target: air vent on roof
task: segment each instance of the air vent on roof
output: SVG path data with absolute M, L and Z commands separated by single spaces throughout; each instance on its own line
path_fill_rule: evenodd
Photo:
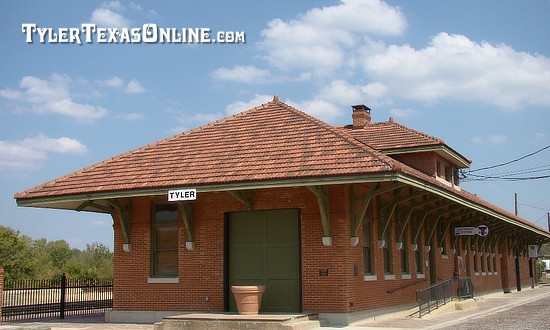
M 370 113 L 371 109 L 364 105 L 353 105 L 352 107 L 353 111 L 352 115 L 353 123 L 353 127 L 356 128 L 360 128 L 364 127 L 367 123 L 370 123 L 371 118 Z

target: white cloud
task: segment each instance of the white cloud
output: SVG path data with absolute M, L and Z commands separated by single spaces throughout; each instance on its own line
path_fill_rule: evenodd
M 101 5 L 102 8 L 106 8 L 121 11 L 119 10 L 123 10 L 126 8 L 119 2 L 121 1 L 111 1 L 109 2 L 103 2 Z
M 288 101 L 290 105 L 315 117 L 326 122 L 331 122 L 346 115 L 346 114 L 343 108 L 336 105 L 331 102 L 325 100 L 319 99 L 313 99 L 300 102 L 296 102 Z
M 110 78 L 105 80 L 98 80 L 97 82 L 104 85 L 111 87 L 119 87 L 123 85 L 124 83 L 124 81 L 120 78 L 118 76 L 114 76 Z
M 142 11 L 142 6 L 133 2 L 130 2 L 129 7 L 134 10 L 141 11 Z
M 80 104 L 73 101 L 69 90 L 69 86 L 72 82 L 71 78 L 66 75 L 53 74 L 48 81 L 32 76 L 23 77 L 19 85 L 20 90 L 6 89 L 0 90 L 0 96 L 13 100 L 17 100 L 23 103 L 28 103 L 32 105 L 32 110 L 38 113 L 53 113 L 68 116 L 80 120 L 93 120 L 101 118 L 107 114 L 107 110 L 101 107 L 85 104 Z
M 252 99 L 246 102 L 240 101 L 235 102 L 226 106 L 226 114 L 231 115 L 247 110 L 270 101 L 273 99 L 273 95 L 264 95 L 256 94 Z
M 220 68 L 214 71 L 211 75 L 215 80 L 230 81 L 248 83 L 258 83 L 265 82 L 269 76 L 269 71 L 257 68 L 251 65 L 241 66 L 237 65 L 230 69 L 228 68 Z
M 393 108 L 389 110 L 389 111 L 391 115 L 397 118 L 402 118 L 414 116 L 418 114 L 419 113 L 417 110 L 411 109 L 403 109 Z
M 275 19 L 268 23 L 268 28 L 262 31 L 263 40 L 259 44 L 260 49 L 266 52 L 265 58 L 273 65 L 284 70 L 295 69 L 303 69 L 312 70 L 318 73 L 325 73 L 342 66 L 347 58 L 349 52 L 353 50 L 359 41 L 367 35 L 400 35 L 406 27 L 406 20 L 399 8 L 390 6 L 381 0 L 342 0 L 340 4 L 333 6 L 312 9 L 294 20 L 286 21 Z
M 128 83 L 126 88 L 125 91 L 127 93 L 141 93 L 145 92 L 145 89 L 135 78 Z
M 550 106 L 550 59 L 543 56 L 519 52 L 504 44 L 495 46 L 485 42 L 479 43 L 469 40 L 466 36 L 441 33 L 432 39 L 430 45 L 423 49 L 417 50 L 408 45 L 399 46 L 393 45 L 380 50 L 378 44 L 376 52 L 369 51 L 367 45 L 363 61 L 364 70 L 377 82 L 388 87 L 388 96 L 431 102 L 447 99 L 470 102 L 483 102 L 510 109 L 515 109 L 530 105 L 543 106 Z
M 40 133 L 39 135 L 16 141 L 0 141 L 0 169 L 11 171 L 19 171 L 36 169 L 39 165 L 39 161 L 47 158 L 48 153 L 71 154 L 85 154 L 87 151 L 87 147 L 77 140 L 68 137 L 54 138 L 50 138 Z
M 123 28 L 130 28 L 130 21 L 120 14 L 115 12 L 108 8 L 96 8 L 92 13 L 90 20 L 91 23 L 95 23 L 99 27 L 109 27 L 122 29 Z
M 319 97 L 325 100 L 347 105 L 364 102 L 364 95 L 361 86 L 357 85 L 352 85 L 347 82 L 343 80 L 333 80 L 330 84 L 325 86 L 320 89 Z
M 474 137 L 473 136 L 472 141 L 477 144 L 502 144 L 507 142 L 508 140 L 507 136 L 503 134 L 497 134 L 487 137 Z
M 120 114 L 116 116 L 116 118 L 128 121 L 139 120 L 144 119 L 145 117 L 143 114 L 139 113 L 123 113 L 125 114 Z

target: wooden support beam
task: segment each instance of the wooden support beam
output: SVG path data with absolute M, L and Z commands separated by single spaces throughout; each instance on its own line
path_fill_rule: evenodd
M 125 204 L 123 205 L 116 199 L 106 201 L 111 208 L 111 216 L 115 219 L 115 213 L 120 223 L 123 236 L 123 250 L 126 252 L 130 252 L 132 248 L 131 244 L 130 227 L 130 198 L 125 198 Z
M 450 209 L 437 212 L 433 215 L 437 218 L 436 219 L 431 229 L 429 229 L 430 232 L 428 238 L 426 239 L 426 243 L 429 243 L 434 233 L 438 223 L 441 217 L 445 215 L 456 211 L 461 209 L 463 207 L 461 206 L 455 205 L 450 207 Z
M 351 215 L 350 219 L 351 223 L 351 245 L 354 246 L 358 243 L 357 233 L 362 222 L 365 216 L 367 210 L 375 191 L 377 184 L 371 184 L 366 194 L 362 194 L 361 196 L 356 196 L 355 191 L 355 184 L 350 184 L 350 211 Z M 356 213 L 356 206 L 359 202 L 361 206 L 359 213 Z
M 447 233 L 449 229 L 453 219 L 451 217 L 451 220 L 450 218 L 445 226 L 445 229 L 442 234 L 443 234 L 441 238 L 440 242 L 438 246 L 443 246 L 445 238 L 446 238 Z
M 330 221 L 329 198 L 329 186 L 309 186 L 307 187 L 316 197 L 320 214 L 323 230 L 323 236 L 322 240 L 324 246 L 332 246 L 332 239 L 330 231 Z
M 448 201 L 446 203 L 445 201 L 434 207 L 424 211 L 420 214 L 421 220 L 417 226 L 413 239 L 414 244 L 417 244 L 419 235 L 422 227 L 429 213 L 449 206 L 453 203 Z M 427 239 L 425 243 L 428 243 Z
M 100 211 L 107 213 L 111 213 L 112 209 L 106 206 L 101 205 L 96 203 L 93 201 L 86 201 L 82 203 L 75 209 L 75 210 L 79 212 L 84 210 L 85 208 L 89 207 L 94 208 Z
M 353 184 L 350 185 L 350 201 L 351 219 L 350 217 L 351 225 L 350 227 L 351 231 L 350 245 L 354 246 L 359 242 L 358 238 L 357 233 L 360 226 L 365 216 L 367 210 L 371 202 L 373 197 L 377 196 L 390 191 L 400 188 L 405 185 L 401 183 L 393 183 L 388 186 L 384 187 L 380 187 L 379 184 L 371 184 L 367 192 L 356 197 L 355 190 L 355 185 Z M 360 203 L 361 207 L 359 213 L 356 213 L 356 206 Z
M 406 227 L 412 215 L 412 211 L 413 212 L 415 208 L 414 204 L 403 209 L 402 212 L 404 215 L 403 219 L 404 219 L 403 223 L 400 224 L 400 230 L 398 235 L 396 239 L 397 242 L 402 242 L 402 239 L 406 229 Z
M 181 215 L 183 221 L 185 226 L 186 236 L 187 234 L 186 248 L 189 250 L 195 250 L 194 232 L 193 225 L 194 220 L 193 215 L 193 204 L 189 202 L 178 201 L 177 204 L 178 210 Z
M 237 191 L 229 190 L 228 193 L 230 194 L 246 206 L 248 211 L 252 211 L 253 206 L 252 193 L 251 191 Z
M 467 238 L 464 236 L 463 235 L 461 250 L 462 248 L 462 255 L 466 255 L 467 251 L 468 244 L 470 243 L 471 237 L 472 236 L 468 236 Z
M 378 208 L 378 218 L 379 222 L 378 231 L 378 237 L 379 241 L 382 241 L 391 220 L 391 218 L 398 203 L 397 202 L 402 187 L 395 189 L 395 196 L 396 194 L 395 200 L 391 202 L 386 206 L 382 205 L 382 198 L 379 199 Z M 387 214 L 384 214 L 381 210 L 385 207 Z

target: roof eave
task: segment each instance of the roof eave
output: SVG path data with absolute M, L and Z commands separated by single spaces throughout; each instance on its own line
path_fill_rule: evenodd
M 456 164 L 463 168 L 470 168 L 471 161 L 454 150 L 446 145 L 430 145 L 428 146 L 424 146 L 403 148 L 389 149 L 381 150 L 382 154 L 391 155 L 422 152 L 429 152 L 433 151 L 439 154 L 445 158 L 451 160 Z
M 168 190 L 196 188 L 198 192 L 212 192 L 244 190 L 278 188 L 299 187 L 359 183 L 382 182 L 400 182 L 434 194 L 510 224 L 538 234 L 550 241 L 550 233 L 544 231 L 507 216 L 459 195 L 455 194 L 451 191 L 402 172 L 381 172 L 383 173 L 340 176 L 316 177 L 262 181 L 237 182 L 222 184 L 168 187 L 148 189 L 106 192 L 34 198 L 22 198 L 16 199 L 17 205 L 23 207 L 56 208 L 75 210 L 84 203 L 90 201 L 101 201 L 120 198 L 167 195 Z M 82 211 L 109 213 L 104 210 L 92 206 L 78 209 Z
M 340 176 L 314 177 L 289 179 L 258 181 L 250 181 L 227 183 L 223 183 L 204 185 L 196 185 L 178 186 L 144 189 L 139 189 L 119 191 L 111 191 L 91 193 L 51 196 L 46 197 L 16 198 L 16 202 L 17 206 L 25 207 L 56 208 L 58 205 L 76 202 L 80 202 L 115 199 L 120 198 L 167 195 L 168 190 L 179 189 L 188 189 L 193 188 L 197 190 L 197 193 L 204 192 L 214 192 L 244 190 L 295 187 L 303 187 L 321 185 L 346 184 L 360 182 L 383 182 L 394 181 L 396 177 L 396 172 L 380 172 L 382 173 Z M 75 209 L 71 208 L 63 208 L 66 209 Z

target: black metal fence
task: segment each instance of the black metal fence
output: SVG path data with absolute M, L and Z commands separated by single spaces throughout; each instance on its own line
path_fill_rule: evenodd
M 457 277 L 453 278 L 450 278 L 424 288 L 417 290 L 417 299 L 419 310 L 419 317 L 436 309 L 450 301 L 455 297 L 459 299 L 469 298 L 473 298 L 474 288 L 470 278 L 468 277 Z
M 112 307 L 112 279 L 96 279 L 90 280 L 68 279 L 64 276 L 57 280 L 6 280 L 4 284 L 2 302 L 2 321 L 11 321 L 36 318 L 58 317 L 62 319 L 67 315 L 82 315 L 100 313 Z

